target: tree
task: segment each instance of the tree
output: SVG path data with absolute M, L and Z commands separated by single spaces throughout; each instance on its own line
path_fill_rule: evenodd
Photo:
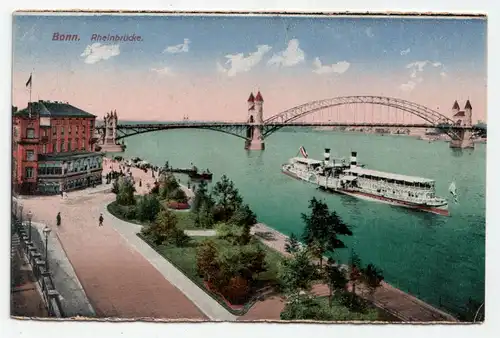
M 329 259 L 325 267 L 324 272 L 324 282 L 328 285 L 329 289 L 329 306 L 332 307 L 333 294 L 337 291 L 345 290 L 348 280 L 347 280 L 345 271 L 335 264 L 333 260 Z
M 381 284 L 384 278 L 382 271 L 377 267 L 374 264 L 370 263 L 361 271 L 362 273 L 362 279 L 365 285 L 368 287 L 370 295 L 373 297 L 373 295 L 375 291 Z
M 251 227 L 256 224 L 257 220 L 255 213 L 253 212 L 247 204 L 243 204 L 245 205 L 240 205 L 230 219 L 229 223 L 242 227 L 243 230 L 242 235 L 240 238 L 240 242 L 243 246 L 249 243 L 251 238 Z
M 167 209 L 162 209 L 158 214 L 154 222 L 149 226 L 144 227 L 142 230 L 143 234 L 152 240 L 157 245 L 161 245 L 169 239 L 174 239 L 174 236 L 177 229 L 177 218 L 174 213 Z
M 178 188 L 180 187 L 180 186 L 174 175 L 172 173 L 168 173 L 165 175 L 161 175 L 160 184 L 160 195 L 162 199 L 167 199 L 171 198 L 171 194 Z
M 351 283 L 352 287 L 351 296 L 351 304 L 353 304 L 356 296 L 356 286 L 359 282 L 360 281 L 362 276 L 361 271 L 361 260 L 357 254 L 353 251 L 351 251 L 351 253 L 349 265 L 349 279 Z
M 136 201 L 134 196 L 135 188 L 131 180 L 127 178 L 120 177 L 118 180 L 118 193 L 116 197 L 116 202 L 120 205 L 128 206 L 129 205 L 133 205 L 137 202 Z
M 352 232 L 349 228 L 340 218 L 335 211 L 330 212 L 327 205 L 314 197 L 310 200 L 309 209 L 311 209 L 310 215 L 302 214 L 302 218 L 305 224 L 303 239 L 308 246 L 317 241 L 315 245 L 318 250 L 324 250 L 320 257 L 320 267 L 322 264 L 322 257 L 326 251 L 335 252 L 336 249 L 347 247 L 338 237 L 341 235 L 352 236 Z
M 316 240 L 314 240 L 308 244 L 307 249 L 315 259 L 319 260 L 319 266 L 322 267 L 322 265 L 323 257 L 326 251 L 326 245 L 318 240 L 314 239 Z
M 265 261 L 265 253 L 262 248 L 256 245 L 248 245 L 244 246 L 235 246 L 225 247 L 219 251 L 218 260 L 220 268 L 220 271 L 228 282 L 231 277 L 240 276 L 249 281 L 253 281 L 256 275 L 267 270 L 267 267 Z
M 310 290 L 312 286 L 312 282 L 317 278 L 317 274 L 316 267 L 311 263 L 310 254 L 307 250 L 299 250 L 291 257 L 283 260 L 280 265 L 278 276 L 282 286 L 286 292 L 291 293 L 297 292 L 301 290 Z
M 199 212 L 203 203 L 209 198 L 206 181 L 202 180 L 199 185 L 197 190 L 196 190 L 191 209 L 191 212 L 197 215 Z
M 240 227 L 236 225 L 227 223 L 220 223 L 216 225 L 216 229 L 217 237 L 218 237 L 229 242 L 231 245 L 235 245 L 240 243 L 241 242 L 241 238 L 243 235 L 243 229 Z
M 221 207 L 222 211 L 220 221 L 226 221 L 230 219 L 236 210 L 240 207 L 242 203 L 242 199 L 238 191 L 233 182 L 228 179 L 226 175 L 223 175 L 220 181 L 216 183 L 213 189 L 213 194 L 216 200 L 216 205 Z
M 218 248 L 213 240 L 205 240 L 198 246 L 197 255 L 197 270 L 199 275 L 206 281 L 212 284 L 217 280 L 220 269 L 219 264 L 217 260 L 218 252 Z
M 319 314 L 321 311 L 321 306 L 316 297 L 312 296 L 308 294 L 295 294 L 290 296 L 283 310 L 280 314 L 280 320 L 327 320 L 329 319 L 322 318 Z
M 183 188 L 180 187 L 176 188 L 170 192 L 168 194 L 167 198 L 175 201 L 181 203 L 187 203 L 188 199 L 186 193 L 181 189 Z
M 156 195 L 145 195 L 140 198 L 136 208 L 136 217 L 141 221 L 154 221 L 161 208 L 160 203 Z
M 296 253 L 300 248 L 300 244 L 295 234 L 293 232 L 288 239 L 287 237 L 287 239 L 285 245 L 285 251 L 290 254 Z
M 115 180 L 113 183 L 111 191 L 116 195 L 119 193 L 119 187 L 118 180 Z
M 248 295 L 251 289 L 250 286 L 249 281 L 244 278 L 240 276 L 235 276 L 230 279 L 228 284 L 223 291 L 223 295 L 233 304 L 243 304 L 248 297 Z
M 200 209 L 196 218 L 195 217 L 195 222 L 199 227 L 204 228 L 212 228 L 215 223 L 214 215 L 213 210 L 215 202 L 210 198 L 207 198 L 203 203 Z

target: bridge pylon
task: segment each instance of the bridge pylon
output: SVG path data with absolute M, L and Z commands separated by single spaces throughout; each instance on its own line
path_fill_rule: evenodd
M 472 125 L 472 108 L 471 104 L 469 100 L 467 100 L 463 111 L 461 111 L 457 101 L 455 101 L 452 110 L 454 114 L 453 119 L 456 126 L 471 127 Z M 453 139 L 450 142 L 450 148 L 474 148 L 474 143 L 472 137 L 472 132 L 469 128 L 455 131 L 459 138 Z
M 247 128 L 245 147 L 245 149 L 250 150 L 264 150 L 265 146 L 264 139 L 262 131 L 263 127 L 263 104 L 264 100 L 259 90 L 255 98 L 252 92 L 247 100 L 248 104 L 248 123 L 250 124 Z

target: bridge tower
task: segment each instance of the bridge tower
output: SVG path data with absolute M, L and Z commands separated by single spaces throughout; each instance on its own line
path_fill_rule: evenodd
M 453 118 L 455 125 L 465 127 L 472 127 L 472 108 L 471 104 L 468 99 L 464 107 L 464 111 L 461 111 L 456 100 L 453 106 L 452 111 L 454 113 Z M 452 139 L 450 143 L 450 148 L 474 148 L 474 144 L 472 138 L 472 130 L 458 130 L 455 132 L 459 135 L 459 139 L 454 140 Z
M 263 114 L 263 103 L 264 101 L 262 95 L 259 91 L 255 97 L 251 94 L 247 101 L 248 103 L 248 123 L 250 124 L 247 130 L 247 140 L 245 146 L 246 149 L 251 150 L 265 150 L 265 144 L 262 136 Z

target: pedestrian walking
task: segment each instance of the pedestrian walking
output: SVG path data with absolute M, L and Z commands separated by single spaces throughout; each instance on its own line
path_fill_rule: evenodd
M 59 211 L 56 217 L 56 222 L 57 226 L 60 226 L 61 224 L 61 216 Z
M 99 219 L 99 226 L 103 226 L 103 216 L 101 212 Z

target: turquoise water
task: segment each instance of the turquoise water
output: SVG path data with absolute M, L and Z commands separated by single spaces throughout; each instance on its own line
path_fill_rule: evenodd
M 173 167 L 188 167 L 192 161 L 199 169 L 208 168 L 214 173 L 214 181 L 224 174 L 234 181 L 245 200 L 256 213 L 260 221 L 286 234 L 294 233 L 301 234 L 303 227 L 300 214 L 308 211 L 308 201 L 314 196 L 321 198 L 353 228 L 354 237 L 345 239 L 349 248 L 338 255 L 340 259 L 346 260 L 350 249 L 354 249 L 365 263 L 371 262 L 382 268 L 386 280 L 393 285 L 447 311 L 457 314 L 464 311 L 469 298 L 482 302 L 484 298 L 486 146 L 480 143 L 474 150 L 454 151 L 444 142 L 427 142 L 404 136 L 386 136 L 336 132 L 286 131 L 275 133 L 266 140 L 266 151 L 248 152 L 243 149 L 243 140 L 229 135 L 206 130 L 171 130 L 143 134 L 124 139 L 127 147 L 123 157 L 138 156 L 154 164 L 163 165 L 167 159 Z M 327 194 L 318 190 L 312 185 L 289 178 L 280 172 L 280 165 L 295 155 L 302 144 L 307 150 L 311 158 L 322 159 L 324 147 L 332 148 L 332 155 L 348 157 L 352 149 L 358 152 L 358 161 L 374 169 L 435 179 L 438 196 L 448 197 L 448 186 L 452 180 L 456 180 L 459 204 L 450 204 L 450 218 L 357 199 L 347 196 Z

